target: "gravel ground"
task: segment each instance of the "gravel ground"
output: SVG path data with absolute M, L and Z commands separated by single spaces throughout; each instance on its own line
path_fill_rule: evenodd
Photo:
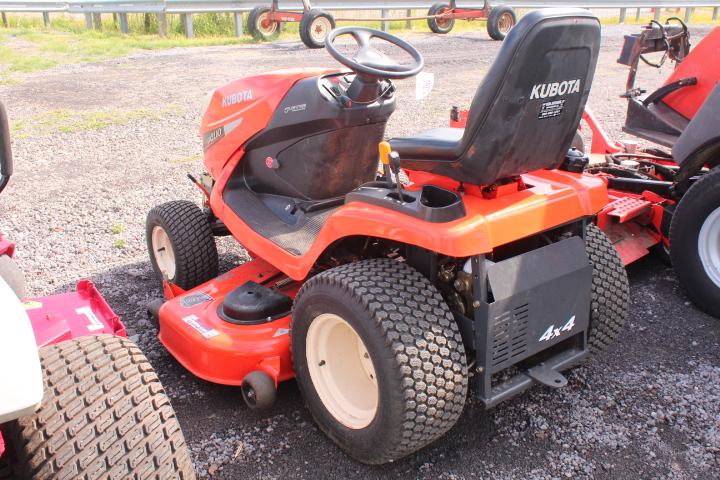
M 184 176 L 202 169 L 197 131 L 199 110 L 207 90 L 232 79 L 280 67 L 334 65 L 324 51 L 309 51 L 297 43 L 181 49 L 137 54 L 120 60 L 65 66 L 21 77 L 16 85 L 0 85 L 0 94 L 14 120 L 30 124 L 14 142 L 17 164 L 15 178 L 3 196 L 0 229 L 19 244 L 17 258 L 26 275 L 31 294 L 42 295 L 71 290 L 77 278 L 92 277 L 155 366 L 175 405 L 200 476 L 218 478 L 506 478 L 510 479 L 579 478 L 718 478 L 720 455 L 720 323 L 691 306 L 671 270 L 652 257 L 644 259 L 629 268 L 633 296 L 630 323 L 617 348 L 604 357 L 574 371 L 566 388 L 555 391 L 539 387 L 486 413 L 477 402 L 470 402 L 458 426 L 438 443 L 406 459 L 383 467 L 363 467 L 342 454 L 315 428 L 292 381 L 281 386 L 277 406 L 266 416 L 247 411 L 237 389 L 200 381 L 185 371 L 162 349 L 144 313 L 146 302 L 161 295 L 158 282 L 152 278 L 144 240 L 144 217 L 152 206 L 174 198 L 200 198 Z M 420 49 L 436 79 L 434 92 L 425 101 L 415 101 L 413 80 L 399 81 L 398 108 L 388 127 L 388 135 L 406 134 L 446 124 L 450 105 L 468 105 L 478 83 L 500 47 L 482 31 L 447 35 L 410 34 L 406 37 Z M 605 27 L 603 45 L 590 103 L 605 128 L 615 137 L 620 137 L 625 104 L 619 97 L 625 82 L 626 69 L 615 63 L 624 34 L 637 31 L 637 27 Z M 74 112 L 107 111 L 116 120 L 103 129 L 73 128 L 67 133 L 37 123 L 60 110 Z M 244 252 L 227 238 L 218 243 L 224 270 L 243 260 Z M 639 83 L 656 88 L 668 73 L 642 69 Z M 696 41 L 711 27 L 696 26 L 691 30 Z

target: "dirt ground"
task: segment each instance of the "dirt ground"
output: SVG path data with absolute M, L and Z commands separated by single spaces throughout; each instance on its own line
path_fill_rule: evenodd
M 172 199 L 200 199 L 185 174 L 201 172 L 201 143 L 197 135 L 200 110 L 207 91 L 230 80 L 276 68 L 336 65 L 324 50 L 309 51 L 298 42 L 280 44 L 180 49 L 139 53 L 122 59 L 64 66 L 19 77 L 16 84 L 0 85 L 0 99 L 5 102 L 15 127 L 16 175 L 1 199 L 0 230 L 19 245 L 17 257 L 34 296 L 66 291 L 81 277 L 92 277 L 155 366 L 174 403 L 200 475 L 216 478 L 434 478 L 457 479 L 482 478 L 717 478 L 720 464 L 720 322 L 692 307 L 670 268 L 651 256 L 630 267 L 632 313 L 618 346 L 607 355 L 571 373 L 568 387 L 556 391 L 539 387 L 486 413 L 476 401 L 470 401 L 459 424 L 441 441 L 401 461 L 381 467 L 367 467 L 351 461 L 316 429 L 293 381 L 282 384 L 275 409 L 263 416 L 247 410 L 237 388 L 218 386 L 197 379 L 180 367 L 161 347 L 145 314 L 146 303 L 162 294 L 148 263 L 144 234 L 145 215 L 154 205 Z M 501 46 L 481 30 L 448 35 L 410 34 L 404 36 L 425 55 L 426 71 L 435 74 L 435 88 L 426 100 L 416 101 L 414 80 L 398 81 L 398 108 L 388 123 L 388 137 L 446 125 L 450 105 L 468 106 L 477 86 Z M 620 138 L 625 104 L 618 96 L 624 89 L 626 68 L 615 63 L 624 36 L 638 27 L 604 27 L 603 45 L 589 104 L 612 137 Z M 224 270 L 245 258 L 242 249 L 226 238 L 218 243 Z M 639 84 L 656 88 L 669 73 L 642 69 Z M 693 41 L 699 40 L 711 27 L 693 26 Z

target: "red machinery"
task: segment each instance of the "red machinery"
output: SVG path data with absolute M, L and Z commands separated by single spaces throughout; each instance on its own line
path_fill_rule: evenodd
M 294 376 L 313 417 L 324 432 L 351 456 L 365 463 L 385 463 L 412 453 L 445 434 L 459 418 L 468 395 L 473 394 L 489 408 L 537 384 L 560 388 L 568 382 L 561 372 L 610 344 L 620 333 L 627 314 L 628 287 L 625 269 L 608 239 L 590 220 L 609 202 L 605 179 L 575 171 L 575 154 L 567 155 L 591 85 L 600 44 L 600 21 L 585 10 L 549 10 L 529 13 L 510 31 L 493 66 L 478 89 L 464 130 L 447 128 L 383 142 L 385 126 L 395 107 L 394 80 L 417 75 L 425 65 L 422 56 L 411 44 L 382 31 L 352 26 L 333 30 L 326 40 L 326 51 L 350 70 L 298 69 L 277 71 L 232 82 L 213 91 L 201 124 L 206 173 L 194 181 L 204 193 L 204 210 L 185 200 L 158 205 L 148 213 L 146 234 L 151 262 L 164 287 L 165 297 L 149 309 L 159 323 L 161 343 L 193 374 L 221 384 L 239 385 L 249 406 L 270 406 L 278 382 Z M 219 276 L 215 235 L 230 234 L 248 250 L 251 260 Z M 399 47 L 414 60 L 403 65 L 370 45 L 373 37 Z M 358 51 L 346 56 L 334 46 L 339 36 L 352 37 Z M 563 103 L 545 99 L 548 88 L 560 93 Z M 412 183 L 400 182 L 401 166 Z M 385 172 L 378 176 L 378 153 Z
M 299 22 L 299 33 L 302 42 L 309 48 L 323 48 L 328 34 L 335 26 L 336 19 L 329 12 L 312 7 L 310 0 L 302 0 L 303 11 L 281 10 L 277 0 L 272 0 L 270 7 L 254 7 L 248 17 L 248 29 L 252 36 L 258 40 L 271 40 L 279 34 L 282 22 Z M 503 40 L 516 21 L 515 13 L 510 7 L 504 6 L 491 7 L 486 0 L 482 8 L 458 8 L 455 0 L 450 0 L 450 3 L 434 3 L 429 10 L 427 16 L 394 18 L 390 19 L 383 18 L 380 20 L 407 20 L 426 19 L 431 32 L 443 34 L 450 33 L 456 20 L 485 20 L 488 33 L 493 40 Z M 350 21 L 359 22 L 372 20 L 363 18 L 340 18 L 336 21 Z

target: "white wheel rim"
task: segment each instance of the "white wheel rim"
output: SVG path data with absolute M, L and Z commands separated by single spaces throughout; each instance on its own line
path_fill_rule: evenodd
M 324 406 L 338 422 L 351 429 L 361 429 L 369 425 L 376 416 L 379 395 L 375 370 L 367 349 L 357 332 L 342 318 L 336 314 L 325 313 L 316 317 L 309 327 L 306 339 L 306 355 L 309 371 L 313 385 Z
M 152 231 L 151 238 L 153 253 L 158 268 L 163 276 L 169 279 L 175 278 L 176 267 L 174 251 L 167 232 L 161 226 L 155 226 Z
M 332 27 L 330 20 L 324 17 L 318 17 L 311 23 L 310 28 L 310 35 L 313 40 L 318 43 L 323 43 Z
M 701 262 L 707 275 L 713 283 L 720 288 L 720 207 L 718 207 L 706 218 L 701 228 L 698 238 L 698 250 Z

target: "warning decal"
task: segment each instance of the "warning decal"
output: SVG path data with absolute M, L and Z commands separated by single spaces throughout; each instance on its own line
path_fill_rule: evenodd
M 566 100 L 557 100 L 543 103 L 541 106 L 541 110 L 538 116 L 539 119 L 544 119 L 558 116 L 562 113 Z
M 195 315 L 188 315 L 190 316 L 183 317 L 182 320 L 191 327 L 201 334 L 204 338 L 209 339 L 219 335 L 218 331 L 214 329 L 210 329 L 198 321 L 198 317 Z

